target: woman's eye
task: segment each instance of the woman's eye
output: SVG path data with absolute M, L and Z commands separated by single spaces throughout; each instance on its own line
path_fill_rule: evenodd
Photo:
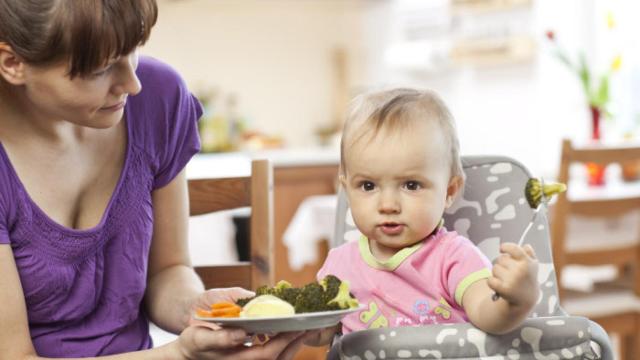
M 112 66 L 111 64 L 110 66 L 109 66 L 91 74 L 94 77 L 98 77 L 102 76 L 106 74 L 111 70 Z
M 421 188 L 420 184 L 416 181 L 409 181 L 405 183 L 405 188 L 408 190 L 414 191 L 419 189 Z
M 373 182 L 367 181 L 365 181 L 360 184 L 360 188 L 365 191 L 371 191 L 375 189 L 375 185 Z

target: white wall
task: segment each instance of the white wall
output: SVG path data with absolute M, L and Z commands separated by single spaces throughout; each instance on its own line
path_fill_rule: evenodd
M 588 137 L 589 122 L 584 99 L 577 79 L 551 55 L 545 43 L 544 34 L 547 29 L 555 29 L 569 43 L 580 47 L 583 43 L 584 25 L 590 12 L 584 5 L 590 1 L 576 0 L 557 1 L 549 0 L 534 0 L 531 31 L 538 42 L 537 55 L 531 63 L 486 67 L 454 67 L 439 73 L 424 73 L 408 72 L 391 68 L 382 61 L 385 46 L 370 47 L 366 56 L 373 68 L 368 71 L 370 83 L 375 86 L 408 85 L 432 88 L 442 95 L 456 118 L 463 154 L 499 154 L 512 156 L 525 164 L 536 175 L 553 178 L 558 165 L 561 139 L 568 136 L 583 139 Z M 380 2 L 380 9 L 370 12 L 367 31 L 380 43 L 380 39 L 392 42 L 392 36 L 383 37 L 377 24 L 387 22 L 393 2 Z
M 315 143 L 314 129 L 330 122 L 333 112 L 334 75 L 332 65 L 332 50 L 338 46 L 350 46 L 359 36 L 359 1 L 325 0 L 315 1 L 282 0 L 274 1 L 252 0 L 192 0 L 170 1 L 160 1 L 159 19 L 149 42 L 141 51 L 164 60 L 176 67 L 195 90 L 206 85 L 217 87 L 224 93 L 233 92 L 238 94 L 240 111 L 247 115 L 253 126 L 270 134 L 283 136 L 291 146 L 304 146 Z
M 349 54 L 349 81 L 353 93 L 376 86 L 412 85 L 432 88 L 441 93 L 457 119 L 463 154 L 506 154 L 520 160 L 536 174 L 551 178 L 555 176 L 562 138 L 587 139 L 589 130 L 589 121 L 584 98 L 577 79 L 552 56 L 544 39 L 546 29 L 554 29 L 562 40 L 574 50 L 585 47 L 591 56 L 605 59 L 610 55 L 597 33 L 594 23 L 604 21 L 593 16 L 595 9 L 602 17 L 609 3 L 601 0 L 534 0 L 532 31 L 538 41 L 537 58 L 527 64 L 486 68 L 455 68 L 441 73 L 411 74 L 388 67 L 383 61 L 385 48 L 392 42 L 395 33 L 392 1 L 338 0 L 165 0 L 160 2 L 160 17 L 149 44 L 142 50 L 174 65 L 195 89 L 205 84 L 239 94 L 240 108 L 252 121 L 253 127 L 284 137 L 290 146 L 315 145 L 314 128 L 330 122 L 333 114 L 334 71 L 330 53 L 335 46 L 345 47 Z M 619 21 L 622 25 L 629 24 L 622 11 Z M 626 103 L 634 103 L 627 95 Z

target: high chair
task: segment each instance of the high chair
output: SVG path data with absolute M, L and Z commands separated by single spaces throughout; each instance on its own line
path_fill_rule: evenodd
M 190 208 L 190 216 L 200 215 L 218 211 L 251 206 L 249 251 L 251 261 L 228 265 L 196 266 L 195 270 L 203 281 L 206 288 L 231 287 L 237 286 L 254 290 L 260 285 L 274 285 L 274 272 L 273 194 L 273 172 L 271 163 L 267 160 L 252 160 L 251 175 L 246 177 L 224 178 L 192 179 L 188 181 Z M 211 234 L 211 251 L 215 251 L 215 234 Z
M 328 359 L 413 359 L 424 358 L 447 359 L 614 359 L 608 336 L 600 326 L 586 318 L 568 315 L 559 305 L 556 278 L 551 251 L 549 232 L 546 214 L 540 213 L 524 241 L 534 248 L 539 261 L 538 282 L 540 286 L 541 296 L 530 317 L 517 329 L 500 336 L 486 334 L 469 323 L 374 329 L 354 332 L 336 338 L 328 355 Z M 471 239 L 491 261 L 498 256 L 500 242 L 517 242 L 532 217 L 533 212 L 524 198 L 525 183 L 531 176 L 526 168 L 515 160 L 505 157 L 463 157 L 463 166 L 467 178 L 464 192 L 448 210 L 444 217 L 447 228 Z M 333 245 L 358 239 L 360 235 L 351 218 L 345 194 L 340 192 L 338 199 L 336 228 Z

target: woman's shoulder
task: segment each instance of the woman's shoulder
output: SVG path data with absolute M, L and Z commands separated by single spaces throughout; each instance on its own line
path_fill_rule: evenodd
M 165 185 L 181 170 L 186 163 L 199 149 L 198 130 L 197 123 L 203 110 L 201 105 L 188 89 L 182 77 L 170 66 L 152 57 L 141 56 L 136 72 L 142 87 L 140 93 L 131 96 L 127 103 L 126 116 L 131 142 L 151 159 L 155 170 L 156 182 L 153 188 Z
M 141 92 L 130 97 L 127 102 L 127 117 L 133 118 L 131 125 L 135 135 L 143 136 L 147 135 L 164 136 L 174 132 L 175 128 L 183 125 L 194 117 L 199 117 L 202 111 L 201 106 L 195 97 L 191 94 L 185 82 L 177 71 L 169 65 L 152 57 L 140 56 L 136 74 L 141 84 Z
M 154 86 L 163 85 L 159 88 L 165 90 L 170 90 L 172 86 L 184 86 L 184 81 L 178 71 L 168 64 L 158 59 L 148 56 L 141 55 L 139 58 L 138 66 L 136 72 L 143 85 Z
M 171 66 L 157 59 L 147 56 L 140 56 L 136 74 L 141 84 L 142 88 L 139 94 L 131 97 L 132 102 L 139 106 L 147 104 L 154 104 L 157 110 L 158 102 L 168 103 L 169 106 L 173 102 L 178 102 L 184 95 L 189 93 L 185 82 L 179 73 Z
M 15 216 L 16 207 L 17 205 L 14 200 L 17 189 L 14 177 L 12 176 L 13 172 L 5 153 L 0 142 L 0 244 L 9 243 L 8 232 L 9 228 L 9 224 Z

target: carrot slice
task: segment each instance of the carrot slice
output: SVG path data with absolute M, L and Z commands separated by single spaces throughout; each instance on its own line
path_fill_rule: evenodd
M 234 307 L 225 308 L 219 309 L 211 310 L 212 316 L 217 317 L 238 317 L 241 311 L 241 309 L 238 305 Z
M 206 310 L 198 308 L 196 311 L 197 316 L 202 317 L 213 317 L 212 312 L 213 311 L 207 310 Z
M 239 306 L 231 302 L 218 302 L 216 303 L 215 303 L 210 306 L 212 310 L 219 309 L 228 308 L 232 308 L 237 307 Z

